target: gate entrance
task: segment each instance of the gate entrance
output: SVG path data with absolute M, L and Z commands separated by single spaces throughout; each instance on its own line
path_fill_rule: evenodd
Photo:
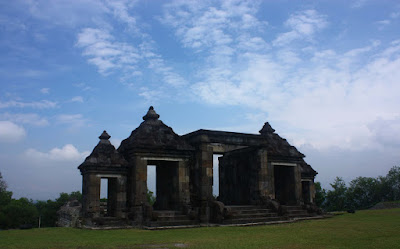
M 279 165 L 281 166 L 274 166 L 274 171 L 275 193 L 275 197 L 281 204 L 286 205 L 295 205 L 296 203 L 295 182 L 295 178 L 294 171 L 295 167 L 289 166 L 283 166 Z

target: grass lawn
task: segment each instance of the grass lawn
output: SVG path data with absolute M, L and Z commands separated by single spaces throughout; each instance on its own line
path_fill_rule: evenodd
M 133 229 L 117 230 L 87 230 L 67 228 L 48 228 L 25 230 L 16 230 L 0 231 L 0 248 L 297 248 L 400 248 L 400 209 L 388 209 L 384 210 L 371 210 L 359 211 L 354 214 L 346 214 L 322 220 L 303 221 L 295 223 L 277 225 L 246 227 L 212 227 L 153 231 Z

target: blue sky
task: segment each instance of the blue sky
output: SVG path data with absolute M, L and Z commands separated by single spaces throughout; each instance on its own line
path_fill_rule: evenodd
M 134 1 L 101 1 L 97 0 L 55 1 L 28 0 L 24 1 L 1 1 L 0 6 L 0 158 L 0 170 L 16 198 L 23 196 L 35 199 L 55 198 L 61 192 L 69 192 L 81 189 L 81 177 L 77 167 L 98 143 L 98 137 L 105 128 L 112 137 L 111 141 L 117 147 L 140 123 L 149 106 L 153 105 L 163 121 L 181 135 L 201 128 L 252 133 L 257 133 L 267 120 L 277 132 L 306 155 L 306 159 L 319 173 L 316 180 L 321 181 L 326 188 L 336 175 L 348 181 L 358 176 L 372 176 L 385 175 L 392 166 L 400 164 L 400 4 L 396 1 Z

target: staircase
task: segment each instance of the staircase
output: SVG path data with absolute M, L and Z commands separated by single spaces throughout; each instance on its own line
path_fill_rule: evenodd
M 232 217 L 227 219 L 223 220 L 222 224 L 243 224 L 262 223 L 280 221 L 287 219 L 284 217 L 278 216 L 278 214 L 270 209 L 260 207 L 256 206 L 244 205 L 246 206 L 225 206 L 232 211 Z
M 161 228 L 178 227 L 194 227 L 199 225 L 199 222 L 197 220 L 193 220 L 188 217 L 189 216 L 182 213 L 182 212 L 170 210 L 163 210 L 161 211 L 153 211 L 154 215 L 156 218 L 156 220 L 147 222 L 146 227 L 150 229 L 153 228 L 158 228 L 163 229 Z
M 310 217 L 311 215 L 305 210 L 300 206 L 295 206 L 283 205 L 282 207 L 286 209 L 287 211 L 287 215 L 286 215 L 289 219 L 300 218 Z

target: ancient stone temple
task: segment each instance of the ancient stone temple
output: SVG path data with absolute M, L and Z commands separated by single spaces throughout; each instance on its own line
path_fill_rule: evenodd
M 133 226 L 144 227 L 195 226 L 202 224 L 266 224 L 270 222 L 313 216 L 321 212 L 314 204 L 314 178 L 317 173 L 303 160 L 305 156 L 278 135 L 267 121 L 258 134 L 248 134 L 222 131 L 198 130 L 182 136 L 177 134 L 160 120 L 154 109 L 150 107 L 141 124 L 121 144 L 117 150 L 109 141 L 110 135 L 105 131 L 101 134 L 99 143 L 79 167 L 83 177 L 82 190 L 83 197 L 82 210 L 82 224 L 86 227 L 118 227 Z M 151 206 L 147 196 L 147 168 L 150 164 L 156 167 L 156 202 Z M 219 155 L 219 195 L 216 199 L 213 195 L 213 155 Z M 102 178 L 108 179 L 108 193 L 106 203 L 100 202 L 100 187 Z

